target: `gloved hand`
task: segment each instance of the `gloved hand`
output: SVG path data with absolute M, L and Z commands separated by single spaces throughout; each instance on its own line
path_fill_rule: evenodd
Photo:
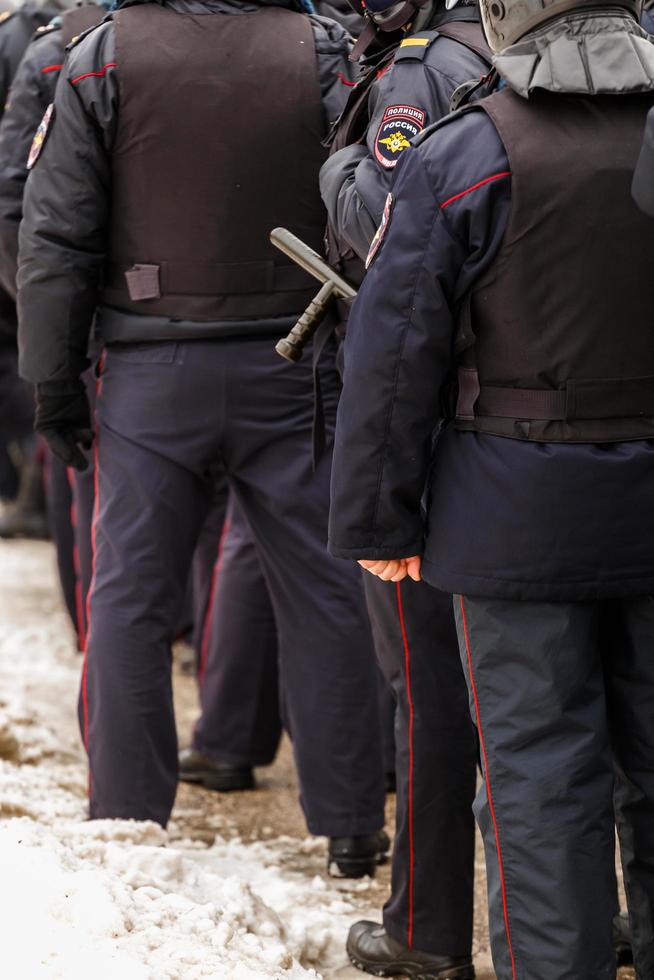
M 93 440 L 89 402 L 83 382 L 78 381 L 48 382 L 36 386 L 37 404 L 35 428 L 47 441 L 53 453 L 67 465 L 82 471 L 88 469 L 88 462 L 80 448 L 90 450 Z

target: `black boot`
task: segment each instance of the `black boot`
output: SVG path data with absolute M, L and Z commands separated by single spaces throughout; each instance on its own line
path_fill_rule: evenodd
M 332 877 L 359 878 L 366 876 L 374 876 L 378 865 L 387 862 L 390 845 L 390 839 L 384 830 L 372 834 L 340 838 L 329 838 L 328 866 L 328 872 Z
M 631 942 L 631 933 L 629 919 L 627 914 L 620 914 L 613 919 L 613 942 L 617 960 L 618 967 L 629 966 L 633 965 L 633 952 Z
M 252 767 L 238 767 L 213 761 L 194 748 L 188 748 L 181 752 L 179 758 L 180 772 L 179 776 L 180 780 L 201 785 L 208 789 L 221 792 L 252 790 L 256 788 Z
M 42 468 L 37 462 L 25 463 L 20 473 L 20 482 L 18 494 L 15 500 L 6 505 L 0 519 L 0 538 L 25 538 L 46 540 L 50 538 L 47 520 Z
M 354 966 L 363 971 L 378 977 L 406 977 L 412 980 L 474 980 L 475 973 L 471 958 L 457 958 L 424 953 L 409 948 L 391 938 L 382 926 L 372 922 L 362 921 L 356 923 L 351 927 L 347 941 L 347 951 L 350 959 Z

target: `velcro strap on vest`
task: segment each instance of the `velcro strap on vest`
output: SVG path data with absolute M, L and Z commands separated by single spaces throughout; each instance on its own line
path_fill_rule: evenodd
M 160 264 L 136 263 L 130 268 L 112 265 L 110 269 L 109 284 L 115 288 L 123 288 L 126 283 L 131 301 L 158 299 L 167 295 L 211 296 L 222 295 L 242 295 L 305 290 L 312 284 L 309 275 L 293 263 L 286 265 L 278 265 L 270 261 L 245 263 L 215 264 L 196 262 L 170 264 L 164 261 Z
M 564 389 L 529 389 L 480 385 L 477 370 L 470 368 L 460 368 L 458 372 L 458 395 L 456 415 L 460 421 L 472 421 L 476 417 L 490 417 L 531 421 L 556 421 L 593 420 L 644 417 L 654 417 L 654 376 L 626 379 L 570 379 Z

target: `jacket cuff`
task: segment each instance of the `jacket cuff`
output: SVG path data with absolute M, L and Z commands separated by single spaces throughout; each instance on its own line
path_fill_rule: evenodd
M 330 540 L 328 544 L 328 550 L 333 557 L 354 560 L 398 560 L 423 554 L 425 541 L 421 538 L 409 543 L 405 546 L 379 546 L 375 547 L 362 545 L 351 548 L 340 547 Z

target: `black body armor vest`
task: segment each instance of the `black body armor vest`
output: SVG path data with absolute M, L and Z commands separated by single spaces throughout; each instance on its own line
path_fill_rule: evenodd
M 312 28 L 307 16 L 276 7 L 237 16 L 179 14 L 154 4 L 119 9 L 114 18 L 120 91 L 119 117 L 112 159 L 112 205 L 109 257 L 103 303 L 135 313 L 201 321 L 248 320 L 295 314 L 306 307 L 315 294 L 315 282 L 269 243 L 269 231 L 282 224 L 319 250 L 326 219 L 318 188 L 318 171 L 326 155 L 321 146 L 324 118 Z
M 469 110 L 487 112 L 506 147 L 512 175 L 512 207 L 504 242 L 490 270 L 474 288 L 466 308 L 459 339 L 460 358 L 457 427 L 496 435 L 542 442 L 611 442 L 654 437 L 654 329 L 649 284 L 654 221 L 641 213 L 631 197 L 631 182 L 648 110 L 654 103 L 654 94 L 585 97 L 537 92 L 528 102 L 507 88 Z

